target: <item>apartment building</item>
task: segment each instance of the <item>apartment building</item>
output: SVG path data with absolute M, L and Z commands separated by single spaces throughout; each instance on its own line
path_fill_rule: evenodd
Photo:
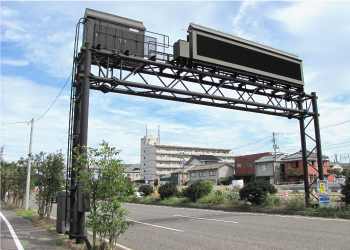
M 212 155 L 220 159 L 224 163 L 234 163 L 234 155 L 230 154 L 230 149 L 211 148 L 191 147 L 180 146 L 162 145 L 159 143 L 159 139 L 150 135 L 145 135 L 141 140 L 141 160 L 140 158 L 141 165 L 141 178 L 147 180 L 154 180 L 156 176 L 159 178 L 177 169 L 182 168 L 191 157 L 191 156 L 208 155 Z

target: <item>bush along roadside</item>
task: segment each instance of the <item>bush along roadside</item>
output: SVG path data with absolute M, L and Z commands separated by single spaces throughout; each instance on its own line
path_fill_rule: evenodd
M 227 191 L 223 191 L 219 190 L 215 192 L 210 191 L 203 195 L 200 182 L 195 183 L 186 188 L 173 192 L 173 195 L 166 198 L 161 199 L 159 195 L 152 194 L 141 198 L 130 197 L 126 202 L 134 202 L 153 205 L 165 205 L 183 207 L 187 207 L 222 210 L 227 211 L 254 212 L 295 215 L 350 219 L 350 207 L 345 203 L 340 201 L 340 197 L 337 193 L 336 206 L 328 207 L 319 207 L 315 200 L 311 202 L 315 203 L 310 206 L 305 206 L 305 198 L 304 194 L 292 193 L 287 197 L 277 193 L 276 187 L 267 182 L 256 181 L 248 189 L 241 191 L 234 189 Z M 251 190 L 251 194 L 246 190 Z M 244 198 L 251 197 L 250 200 Z M 255 195 L 260 192 L 261 195 Z

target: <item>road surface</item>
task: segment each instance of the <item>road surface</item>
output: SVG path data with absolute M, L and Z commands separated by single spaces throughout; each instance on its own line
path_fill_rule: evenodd
M 120 236 L 117 242 L 134 250 L 143 249 L 216 249 L 294 249 L 349 249 L 350 243 L 350 221 L 348 220 L 291 216 L 269 215 L 248 213 L 228 212 L 182 208 L 155 206 L 136 204 L 124 204 L 123 207 L 129 211 L 128 219 L 135 220 L 135 225 L 129 228 L 125 234 Z

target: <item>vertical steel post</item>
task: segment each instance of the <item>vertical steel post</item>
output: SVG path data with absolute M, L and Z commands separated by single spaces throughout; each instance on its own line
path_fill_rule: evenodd
M 310 201 L 309 181 L 308 171 L 307 152 L 306 142 L 305 129 L 305 122 L 304 124 L 305 116 L 304 118 L 303 116 L 299 118 L 300 129 L 301 145 L 302 151 L 303 171 L 304 182 L 305 196 L 305 201 L 306 205 L 309 205 Z M 299 103 L 299 110 L 303 110 L 302 100 L 300 98 Z
M 86 48 L 84 60 L 84 74 L 82 86 L 81 99 L 81 108 L 80 113 L 81 111 L 80 128 L 80 146 L 87 146 L 88 136 L 88 126 L 89 104 L 90 82 L 89 76 L 90 78 L 91 62 L 91 44 L 87 42 L 85 45 Z M 83 204 L 78 204 L 77 219 L 77 234 L 83 236 L 85 232 L 85 214 L 84 201 Z M 76 241 L 77 244 L 81 244 L 84 242 L 83 238 L 77 238 Z M 81 191 L 78 184 L 77 189 L 77 194 L 80 195 Z M 81 206 L 81 209 L 78 208 Z M 79 198 L 78 201 L 79 203 Z
M 72 158 L 71 167 L 72 168 L 71 173 L 70 197 L 70 233 L 76 235 L 77 233 L 77 223 L 76 225 L 77 217 L 77 207 L 78 209 L 77 200 L 77 185 L 76 178 L 78 175 L 78 170 L 75 169 L 75 156 L 76 154 L 75 149 L 79 146 L 80 142 L 80 130 L 81 108 L 81 104 L 82 84 L 82 80 L 78 78 L 81 71 L 80 70 L 81 65 L 77 65 L 76 76 L 76 89 L 74 99 L 75 97 L 74 103 L 75 101 L 74 110 L 73 133 L 73 143 L 72 148 L 70 153 Z M 71 236 L 68 238 L 73 239 Z
M 319 176 L 319 180 L 324 180 L 324 176 L 323 163 L 322 155 L 321 138 L 320 133 L 319 116 L 317 102 L 317 97 L 315 92 L 313 92 L 310 94 L 314 97 L 312 99 L 313 111 L 315 114 L 313 118 L 314 120 L 315 137 L 317 153 L 318 168 Z

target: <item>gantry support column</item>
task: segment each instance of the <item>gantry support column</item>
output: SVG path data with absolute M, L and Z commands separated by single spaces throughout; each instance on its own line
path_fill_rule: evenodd
M 307 206 L 310 202 L 310 201 L 309 180 L 307 154 L 306 140 L 305 127 L 305 117 L 303 116 L 302 115 L 299 119 L 300 129 L 301 145 L 302 151 L 303 171 L 304 182 L 305 198 L 305 202 Z M 303 108 L 302 100 L 300 98 L 299 103 L 299 109 L 302 110 Z
M 80 146 L 87 146 L 88 136 L 88 126 L 89 104 L 90 83 L 91 57 L 91 44 L 85 43 L 86 49 L 84 53 L 84 64 L 83 71 L 77 71 L 79 77 L 79 73 L 83 73 L 83 80 L 80 79 L 77 81 L 75 113 L 73 126 L 75 139 L 74 138 L 73 148 Z M 86 205 L 84 201 L 84 195 L 81 190 L 77 181 L 76 177 L 82 174 L 82 169 L 77 169 L 76 171 L 72 171 L 71 190 L 71 215 L 70 232 L 77 235 L 84 236 L 85 230 L 85 215 Z M 84 242 L 83 238 L 77 238 L 76 241 L 77 244 L 81 244 Z M 84 153 L 81 147 L 79 147 L 79 153 Z M 72 166 L 74 167 L 74 156 Z M 80 68 L 80 65 L 77 66 Z
M 315 114 L 313 118 L 314 119 L 315 139 L 316 144 L 318 168 L 319 176 L 319 180 L 324 180 L 323 160 L 322 157 L 321 137 L 320 135 L 319 116 L 317 102 L 317 97 L 315 92 L 312 92 L 311 95 L 313 96 L 312 101 L 313 111 Z

